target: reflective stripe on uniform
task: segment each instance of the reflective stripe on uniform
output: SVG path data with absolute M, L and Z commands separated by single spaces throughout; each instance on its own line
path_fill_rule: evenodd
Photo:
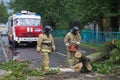
M 46 41 L 48 40 L 44 41 L 42 42 L 44 43 L 51 43 L 51 41 Z
M 49 67 L 44 67 L 44 71 L 49 71 Z
M 43 68 L 48 69 L 50 68 L 47 66 Z
M 41 49 L 41 51 L 45 53 L 46 51 L 46 53 L 50 53 L 51 51 L 52 50 L 45 49 Z

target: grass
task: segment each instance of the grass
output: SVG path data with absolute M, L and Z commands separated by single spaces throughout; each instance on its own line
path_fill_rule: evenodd
M 116 54 L 114 54 L 108 59 L 104 61 L 97 61 L 93 63 L 94 72 L 95 71 L 96 71 L 102 74 L 116 73 L 120 71 L 120 54 L 119 56 L 116 52 Z
M 92 49 L 97 49 L 98 51 L 99 47 L 99 46 L 94 45 L 96 44 L 85 43 L 81 43 L 80 46 L 81 46 Z

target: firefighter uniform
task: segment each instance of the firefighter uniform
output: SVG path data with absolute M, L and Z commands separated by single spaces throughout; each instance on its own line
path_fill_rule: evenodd
M 48 36 L 44 33 L 42 34 L 40 34 L 37 42 L 37 52 L 39 52 L 42 56 L 42 70 L 46 72 L 50 71 L 49 70 L 50 60 L 50 55 L 52 51 L 55 51 L 55 48 L 53 36 L 50 34 L 48 34 Z
M 74 59 L 75 61 L 74 57 L 74 54 L 75 52 L 71 50 L 70 49 L 69 47 L 73 45 L 79 45 L 81 40 L 81 37 L 78 30 L 76 30 L 76 34 L 75 35 L 71 32 L 73 31 L 68 32 L 65 37 L 64 40 L 64 42 L 67 47 L 67 60 L 70 67 L 74 64 Z
M 72 68 L 76 71 L 78 72 L 81 71 L 82 67 L 88 68 L 86 69 L 89 71 L 93 70 L 92 69 L 92 67 L 90 63 L 89 59 L 88 59 L 80 52 L 78 48 L 80 44 L 81 38 L 80 34 L 79 33 L 79 29 L 76 25 L 75 27 L 73 27 L 71 31 L 67 33 L 64 39 L 64 42 L 67 47 L 67 60 L 70 68 Z

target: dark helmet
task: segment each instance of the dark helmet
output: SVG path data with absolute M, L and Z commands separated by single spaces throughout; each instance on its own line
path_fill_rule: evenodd
M 74 26 L 71 30 L 71 32 L 74 32 L 79 31 L 79 27 L 78 26 Z
M 44 31 L 52 31 L 52 27 L 48 25 L 44 27 Z

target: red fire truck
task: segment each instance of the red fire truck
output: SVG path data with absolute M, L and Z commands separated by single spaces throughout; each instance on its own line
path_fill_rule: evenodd
M 35 13 L 28 11 L 24 11 L 26 10 L 22 11 L 21 12 L 21 13 L 14 14 L 9 17 L 8 20 L 8 39 L 10 44 L 13 43 L 15 44 L 16 47 L 19 43 L 28 43 L 35 42 L 35 44 L 37 40 L 40 33 L 41 35 L 43 28 L 41 20 L 41 16 Z

